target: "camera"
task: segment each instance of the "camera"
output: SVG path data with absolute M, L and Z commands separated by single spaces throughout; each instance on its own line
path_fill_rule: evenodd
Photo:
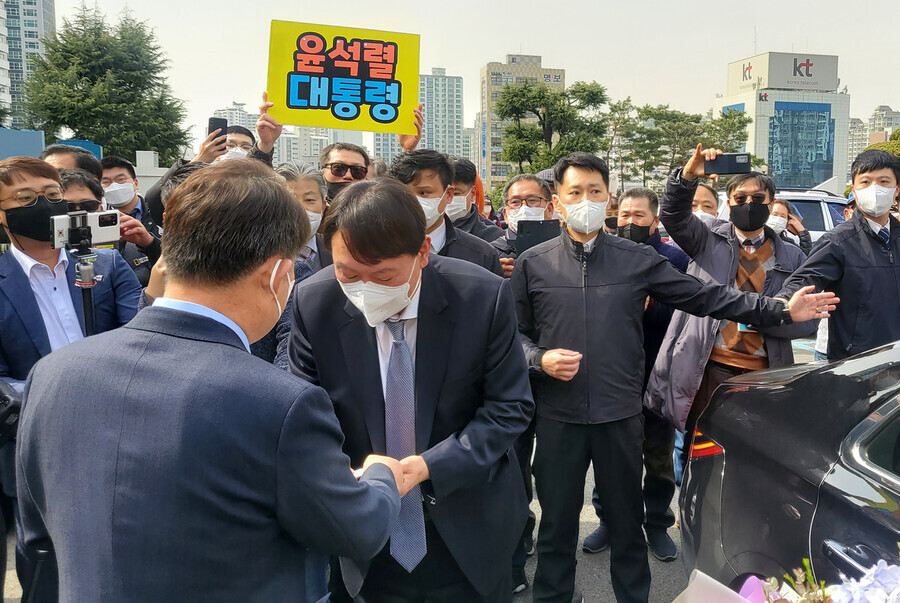
M 87 247 L 114 243 L 120 240 L 119 219 L 119 212 L 115 210 L 88 213 L 82 210 L 70 212 L 65 215 L 53 216 L 51 227 L 51 246 L 56 249 L 65 247 L 76 248 L 87 240 Z

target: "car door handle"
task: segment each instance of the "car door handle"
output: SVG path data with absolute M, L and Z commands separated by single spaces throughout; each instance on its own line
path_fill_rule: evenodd
M 843 574 L 849 578 L 860 578 L 870 568 L 876 564 L 879 558 L 875 551 L 866 545 L 861 544 L 851 547 L 833 540 L 824 540 L 822 547 L 822 551 L 825 557 Z

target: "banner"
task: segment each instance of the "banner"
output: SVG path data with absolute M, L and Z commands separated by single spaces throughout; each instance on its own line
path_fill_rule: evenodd
M 275 104 L 268 112 L 282 124 L 404 134 L 416 134 L 414 111 L 419 101 L 419 35 L 273 20 L 271 24 L 267 83 L 268 99 Z

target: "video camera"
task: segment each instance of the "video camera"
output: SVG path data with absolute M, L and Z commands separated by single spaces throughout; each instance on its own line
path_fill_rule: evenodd
M 70 212 L 65 215 L 53 216 L 51 226 L 51 246 L 56 249 L 66 247 L 72 249 L 81 248 L 88 248 L 94 245 L 103 245 L 117 242 L 120 238 L 119 221 L 119 211 L 111 210 L 90 213 L 81 210 Z

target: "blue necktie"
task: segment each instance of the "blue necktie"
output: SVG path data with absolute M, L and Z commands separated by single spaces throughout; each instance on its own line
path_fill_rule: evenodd
M 387 374 L 385 404 L 385 421 L 386 451 L 388 456 L 399 459 L 416 454 L 415 443 L 415 396 L 413 363 L 410 350 L 405 339 L 404 320 L 385 322 L 392 336 L 392 345 Z M 419 564 L 427 552 L 422 501 L 420 487 L 416 486 L 402 498 L 399 519 L 390 536 L 390 553 L 409 573 Z
M 886 247 L 889 245 L 889 241 L 890 235 L 888 227 L 884 227 L 879 231 L 879 235 Z

